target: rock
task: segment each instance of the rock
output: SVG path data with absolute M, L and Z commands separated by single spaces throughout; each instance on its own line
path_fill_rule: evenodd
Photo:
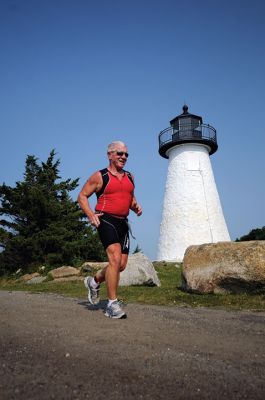
M 91 268 L 88 263 L 84 263 L 81 267 L 81 272 L 84 273 L 89 273 L 93 272 L 92 266 Z
M 23 275 L 20 279 L 21 280 L 24 282 L 26 282 L 33 279 L 33 278 L 41 276 L 40 275 L 40 274 L 36 272 L 33 273 L 29 274 L 27 274 Z
M 255 293 L 265 292 L 265 241 L 246 241 L 244 242 L 221 242 L 213 244 L 206 244 L 188 247 L 185 253 L 183 263 L 182 286 L 183 290 L 201 293 L 218 293 L 257 292 Z
M 45 279 L 46 281 L 46 276 L 36 276 L 26 282 L 28 284 L 35 284 L 42 283 Z
M 85 280 L 83 276 L 67 276 L 65 277 L 57 278 L 52 281 L 53 283 L 64 282 L 81 281 Z
M 63 266 L 56 269 L 51 270 L 49 273 L 50 277 L 51 275 L 53 279 L 61 278 L 63 277 L 76 276 L 80 274 L 80 271 L 76 268 L 69 266 Z
M 88 261 L 84 263 L 83 263 L 81 267 L 82 272 L 90 272 L 100 270 L 104 268 L 108 265 L 108 262 L 98 262 Z
M 142 253 L 140 252 L 130 255 L 129 255 L 127 264 L 126 268 L 120 275 L 120 280 L 119 285 L 122 286 L 138 285 L 155 286 L 159 286 L 161 285 L 156 272 L 151 261 Z

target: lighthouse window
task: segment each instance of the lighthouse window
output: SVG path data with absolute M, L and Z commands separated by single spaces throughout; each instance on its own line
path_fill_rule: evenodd
M 190 118 L 184 118 L 179 120 L 179 133 L 180 137 L 187 137 L 191 136 L 192 133 L 191 126 L 192 119 Z
M 179 124 L 181 128 L 184 127 L 188 125 L 188 126 L 191 125 L 192 121 L 192 119 L 190 118 L 184 118 L 179 120 Z

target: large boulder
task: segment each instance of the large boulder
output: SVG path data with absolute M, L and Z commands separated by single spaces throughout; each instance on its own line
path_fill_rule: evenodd
M 56 283 L 63 282 L 73 282 L 82 281 L 82 282 L 84 281 L 84 277 L 82 276 L 74 275 L 76 276 L 67 276 L 54 279 L 52 282 L 56 284 Z
M 120 280 L 119 285 L 122 286 L 138 285 L 153 286 L 159 286 L 161 285 L 156 272 L 152 263 L 143 253 L 139 252 L 128 256 L 128 262 L 126 268 L 120 275 Z
M 86 261 L 86 262 L 82 264 L 81 269 L 82 273 L 90 272 L 95 273 L 99 270 L 101 270 L 107 266 L 108 264 L 108 262 L 102 262 L 90 261 Z
M 20 280 L 24 282 L 27 282 L 33 279 L 33 278 L 40 277 L 40 274 L 37 272 L 35 272 L 30 274 L 26 274 L 22 276 L 21 276 Z
M 80 275 L 80 271 L 76 268 L 69 266 L 64 266 L 57 268 L 50 271 L 49 274 L 53 279 L 61 278 L 65 277 L 76 276 Z
M 28 284 L 38 284 L 44 282 L 46 280 L 46 276 L 36 276 L 26 282 Z
M 206 244 L 188 247 L 185 253 L 183 263 L 182 286 L 183 290 L 199 293 L 221 293 L 246 292 L 265 292 L 265 241 L 248 241 L 244 242 L 221 242 L 213 244 Z

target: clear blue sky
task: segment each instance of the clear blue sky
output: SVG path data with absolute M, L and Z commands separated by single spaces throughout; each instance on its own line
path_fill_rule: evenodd
M 158 133 L 169 125 L 169 121 L 181 112 L 185 100 L 190 112 L 202 116 L 203 121 L 217 128 L 219 150 L 211 158 L 214 174 L 231 238 L 236 239 L 254 228 L 265 226 L 264 150 L 265 146 L 264 108 L 265 104 L 265 26 L 264 22 L 265 4 L 264 0 L 188 0 L 184 1 L 168 0 L 0 0 L 0 130 L 1 138 L 0 181 L 12 186 L 23 177 L 26 155 L 31 154 L 45 161 L 51 149 L 55 148 L 61 161 L 61 174 L 63 178 L 80 178 L 81 186 L 91 173 L 107 165 L 106 144 L 119 138 L 128 144 L 130 157 L 126 167 L 134 173 L 136 184 L 136 195 L 144 210 L 142 218 L 130 215 L 136 240 L 132 242 L 133 250 L 137 243 L 151 259 L 155 260 L 168 162 L 158 155 Z M 76 200 L 79 189 L 72 193 Z

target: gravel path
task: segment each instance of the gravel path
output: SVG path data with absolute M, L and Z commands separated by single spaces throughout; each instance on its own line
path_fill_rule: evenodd
M 126 308 L 128 315 L 127 320 L 112 320 L 105 317 L 102 311 L 103 304 L 97 309 L 88 306 L 84 300 L 73 299 L 55 295 L 0 291 L 1 347 L 0 391 L 2 400 L 93 399 L 113 399 L 117 400 L 144 399 L 265 399 L 265 312 L 228 312 L 221 310 L 145 306 L 129 304 Z

